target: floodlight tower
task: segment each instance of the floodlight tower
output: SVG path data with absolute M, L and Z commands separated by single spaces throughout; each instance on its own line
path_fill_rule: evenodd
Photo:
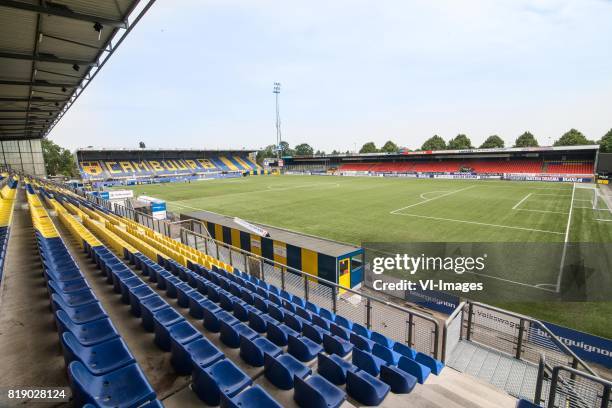
M 281 127 L 279 107 L 279 97 L 281 86 L 281 82 L 274 82 L 273 93 L 275 94 L 276 112 L 276 142 L 277 158 L 280 159 L 280 154 L 281 154 L 280 150 L 281 134 Z

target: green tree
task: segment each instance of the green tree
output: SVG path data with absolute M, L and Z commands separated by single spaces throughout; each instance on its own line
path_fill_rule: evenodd
M 336 155 L 340 154 L 340 152 L 334 149 L 331 153 L 332 155 Z
M 602 138 L 599 142 L 600 146 L 600 151 L 604 153 L 612 153 L 612 129 L 610 129 Z
M 506 145 L 505 144 L 502 138 L 497 135 L 491 135 L 486 139 L 480 147 L 481 148 L 502 148 Z
M 454 138 L 448 141 L 448 148 L 452 150 L 470 149 L 473 148 L 471 141 L 465 134 L 459 134 Z
M 434 135 L 423 143 L 421 150 L 427 151 L 430 150 L 446 150 L 447 148 L 446 142 L 445 142 L 443 138 L 437 135 Z
M 595 142 L 588 140 L 582 133 L 577 130 L 572 128 L 567 132 L 562 135 L 556 142 L 555 140 L 554 146 L 567 146 L 582 145 L 595 144 Z
M 514 146 L 515 147 L 539 147 L 538 141 L 536 139 L 533 134 L 528 131 L 526 131 L 516 139 Z
M 386 142 L 380 150 L 381 152 L 392 153 L 397 153 L 399 150 L 398 146 L 393 142 L 389 140 L 389 141 Z
M 268 145 L 263 149 L 258 151 L 256 155 L 256 160 L 258 164 L 262 165 L 265 158 L 272 158 L 276 157 L 275 145 Z
M 281 154 L 281 156 L 291 156 L 295 153 L 294 152 L 290 147 L 288 143 L 284 141 L 282 141 L 279 143 L 279 147 Z
M 359 153 L 374 153 L 378 152 L 378 150 L 374 142 L 367 142 L 369 143 L 365 143 L 360 150 Z
M 69 177 L 74 177 L 78 174 L 75 160 L 73 154 L 67 149 L 65 149 L 48 139 L 42 138 L 41 143 L 46 171 L 49 176 L 63 175 Z
M 294 153 L 297 155 L 305 156 L 309 156 L 313 155 L 314 151 L 314 150 L 310 145 L 306 143 L 303 143 L 296 146 L 295 145 Z

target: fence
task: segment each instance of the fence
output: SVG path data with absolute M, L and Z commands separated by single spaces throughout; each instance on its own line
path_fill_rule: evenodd
M 288 266 L 229 245 L 194 231 L 182 227 L 180 238 L 182 242 L 222 261 L 291 293 L 328 309 L 335 313 L 382 334 L 396 341 L 404 343 L 425 354 L 439 358 L 439 322 L 429 316 L 333 283 Z
M 570 408 L 609 408 L 612 404 L 611 398 L 612 382 L 600 378 L 569 367 L 559 366 L 552 368 L 548 365 L 544 357 L 542 355 L 539 365 L 536 389 L 534 400 L 537 404 L 543 404 L 549 408 L 555 408 L 559 407 Z
M 291 267 L 229 245 L 211 238 L 203 224 L 198 222 L 186 223 L 173 223 L 155 219 L 151 216 L 118 204 L 111 205 L 108 201 L 96 196 L 85 194 L 83 190 L 68 188 L 73 192 L 119 215 L 138 222 L 167 236 L 176 238 L 176 227 L 180 226 L 178 237 L 180 241 L 240 270 L 251 274 L 280 288 L 330 310 L 335 313 L 382 334 L 396 341 L 404 343 L 422 353 L 439 359 L 439 324 L 437 320 L 429 316 L 330 282 Z

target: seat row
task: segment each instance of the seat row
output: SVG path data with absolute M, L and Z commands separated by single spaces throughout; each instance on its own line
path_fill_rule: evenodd
M 115 292 L 121 295 L 121 302 L 130 305 L 130 310 L 133 315 L 141 318 L 142 327 L 147 331 L 154 333 L 153 341 L 162 351 L 171 352 L 171 363 L 177 375 L 193 375 L 193 389 L 197 396 L 210 405 L 221 405 L 225 407 L 253 406 L 254 401 L 266 407 L 281 407 L 260 386 L 252 386 L 252 380 L 230 360 L 225 358 L 224 354 L 166 301 L 128 267 L 113 253 L 105 247 L 92 247 L 86 244 L 85 250 L 100 269 L 108 284 L 112 284 Z M 138 259 L 141 266 L 146 264 L 145 271 L 155 270 L 154 274 L 171 274 L 162 267 L 140 253 L 130 253 L 130 259 Z M 168 297 L 177 297 L 170 293 Z
M 0 194 L 0 280 L 2 280 L 4 264 L 10 231 L 10 226 L 12 222 L 12 218 L 14 206 L 16 189 L 18 184 L 17 180 L 11 177 L 7 181 L 6 185 L 4 186 L 2 194 Z
M 343 392 L 331 385 L 347 385 L 347 393 L 362 403 L 380 403 L 391 388 L 396 393 L 411 392 L 418 379 L 400 368 L 384 367 L 380 380 L 365 369 L 370 367 L 362 363 L 370 354 L 358 351 L 353 357 L 355 365 L 342 360 L 353 348 L 351 343 L 293 313 L 294 303 L 301 303 L 298 297 L 292 297 L 289 293 L 270 288 L 272 292 L 278 292 L 276 303 L 262 296 L 263 282 L 256 282 L 260 291 L 251 286 L 242 278 L 247 276 L 236 270 L 241 276 L 226 273 L 222 270 L 212 271 L 197 265 L 190 265 L 200 274 L 181 266 L 173 260 L 164 260 L 166 267 L 175 274 L 160 270 L 157 265 L 152 266 L 136 254 L 132 260 L 161 289 L 165 289 L 170 297 L 176 297 L 180 306 L 189 307 L 191 316 L 203 319 L 203 325 L 208 331 L 220 333 L 220 340 L 229 347 L 240 348 L 240 354 L 244 361 L 255 366 L 265 366 L 264 373 L 272 383 L 282 389 L 296 388 L 295 400 L 299 402 L 301 394 L 298 390 L 308 389 L 310 397 L 303 401 L 325 401 L 324 395 L 337 397 L 333 401 L 341 403 Z M 310 376 L 304 383 L 304 377 L 311 374 L 311 370 L 302 363 L 318 358 L 320 366 L 319 374 L 327 383 Z M 303 301 L 303 305 L 314 312 L 322 312 L 317 306 Z M 243 283 L 242 287 L 229 279 L 233 277 L 237 281 Z M 281 347 L 287 347 L 287 354 L 282 354 Z M 357 358 L 363 354 L 366 358 Z M 318 314 L 313 317 L 316 322 Z
M 239 271 L 231 273 L 213 266 L 210 270 L 197 264 L 190 264 L 191 271 L 173 260 L 159 257 L 158 261 L 167 268 L 161 267 L 140 253 L 128 254 L 131 261 L 172 298 L 177 298 L 179 306 L 190 308 L 190 314 L 204 320 L 204 326 L 208 331 L 220 332 L 220 340 L 228 346 L 240 349 L 244 360 L 251 365 L 266 365 L 266 374 L 278 359 L 285 360 L 294 359 L 296 363 L 310 361 L 316 358 L 324 362 L 323 374 L 340 384 L 344 384 L 347 376 L 351 378 L 350 383 L 360 380 L 369 383 L 375 389 L 387 390 L 378 394 L 386 395 L 389 387 L 395 392 L 410 392 L 417 381 L 423 383 L 431 371 L 438 375 L 443 366 L 429 356 L 416 352 L 402 343 L 396 343 L 384 336 L 318 306 Z M 345 366 L 339 362 L 354 349 L 351 365 Z M 151 325 L 152 316 L 144 310 L 143 325 Z M 287 347 L 286 358 L 282 358 L 278 353 L 280 347 Z M 350 387 L 347 382 L 347 391 L 362 390 L 367 387 Z M 156 332 L 156 339 L 164 337 L 161 327 Z M 334 377 L 339 369 L 342 374 L 340 378 Z M 309 373 L 311 369 L 307 369 L 296 370 Z M 179 321 L 169 320 L 173 325 Z
M 256 332 L 267 332 L 267 339 L 278 346 L 287 346 L 287 351 L 300 361 L 307 362 L 317 357 L 319 362 L 319 373 L 335 385 L 347 384 L 347 393 L 362 403 L 377 401 L 381 402 L 390 388 L 395 393 L 408 393 L 413 389 L 417 381 L 423 383 L 430 370 L 425 366 L 377 343 L 373 345 L 374 355 L 367 351 L 361 351 L 347 340 L 346 330 L 347 321 L 337 315 L 334 324 L 316 313 L 316 306 L 302 301 L 297 297 L 288 298 L 290 294 L 268 286 L 272 292 L 279 292 L 280 299 L 271 293 L 264 294 L 263 282 L 245 281 L 246 275 L 236 270 L 237 276 L 220 271 L 207 271 L 195 265 L 196 268 L 210 279 L 210 283 L 202 282 L 203 277 L 198 277 L 183 270 L 179 275 L 189 275 L 188 281 L 196 279 L 195 286 L 201 292 L 205 286 L 210 299 L 218 299 L 220 307 L 209 310 L 205 307 L 203 311 L 205 326 L 214 324 L 220 313 L 233 309 L 236 317 L 244 316 L 247 309 L 249 324 Z M 395 348 L 415 356 L 414 351 L 406 346 Z M 352 364 L 342 360 L 352 351 Z M 257 293 L 253 294 L 253 290 L 247 288 L 257 282 Z M 319 308 L 318 312 L 328 316 L 330 312 Z M 172 268 L 180 272 L 183 268 L 175 264 Z M 230 280 L 231 276 L 244 287 L 240 286 Z M 380 342 L 387 338 L 374 335 Z M 360 387 L 350 386 L 356 382 L 360 383 Z M 221 331 L 225 325 L 221 322 Z M 388 338 L 385 343 L 390 346 Z M 215 281 L 221 286 L 216 287 Z M 192 312 L 195 305 L 191 304 Z M 340 328 L 337 332 L 334 327 Z
M 39 206 L 39 210 L 32 212 L 34 226 L 46 225 L 46 228 L 35 229 L 36 240 L 43 267 L 43 273 L 51 300 L 51 305 L 62 348 L 74 401 L 77 407 L 87 404 L 100 407 L 139 407 L 145 405 L 149 407 L 161 406 L 154 392 L 128 348 L 110 320 L 106 312 L 92 291 L 59 235 L 48 218 L 42 220 L 45 209 Z M 29 193 L 30 206 L 40 204 L 40 200 L 31 198 Z

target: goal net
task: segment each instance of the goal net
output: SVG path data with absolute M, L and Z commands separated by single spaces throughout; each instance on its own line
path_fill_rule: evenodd
M 593 191 L 592 208 L 594 212 L 595 219 L 599 221 L 612 221 L 612 206 L 610 205 L 612 202 L 612 195 L 606 195 L 606 192 L 598 188 L 594 188 Z

